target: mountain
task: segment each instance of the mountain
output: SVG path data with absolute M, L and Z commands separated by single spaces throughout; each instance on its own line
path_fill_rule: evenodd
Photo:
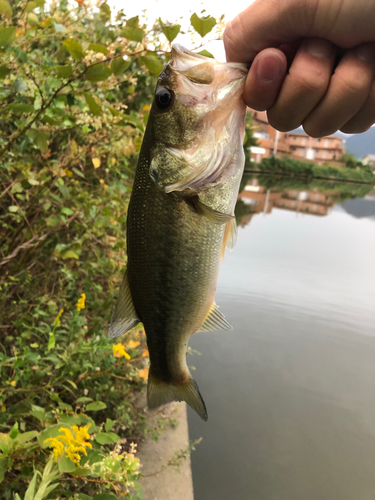
M 356 134 L 352 135 L 346 139 L 345 148 L 347 153 L 351 153 L 358 159 L 362 158 L 368 154 L 375 154 L 375 127 L 371 127 L 368 131 L 360 134 Z

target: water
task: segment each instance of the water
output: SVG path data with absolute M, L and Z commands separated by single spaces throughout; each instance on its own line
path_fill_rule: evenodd
M 189 357 L 188 362 L 196 367 L 195 376 L 207 406 L 209 419 L 205 424 L 189 409 L 190 439 L 203 438 L 192 457 L 195 500 L 375 500 L 375 196 L 342 202 L 352 188 L 325 191 L 318 202 L 319 191 L 312 188 L 279 190 L 257 189 L 256 182 L 250 181 L 246 191 L 242 192 L 238 218 L 245 227 L 239 227 L 237 246 L 232 253 L 227 253 L 219 278 L 216 301 L 235 330 L 228 332 L 208 332 L 191 336 L 190 346 L 201 352 L 201 356 Z M 245 215 L 249 209 L 257 213 Z

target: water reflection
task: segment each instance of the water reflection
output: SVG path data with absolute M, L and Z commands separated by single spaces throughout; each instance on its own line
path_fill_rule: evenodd
M 195 376 L 207 404 L 209 419 L 207 424 L 201 423 L 195 415 L 188 413 L 191 439 L 203 436 L 203 441 L 192 455 L 195 500 L 373 500 L 375 492 L 375 195 L 371 186 L 334 184 L 291 183 L 290 179 L 256 179 L 249 177 L 243 181 L 236 209 L 236 217 L 239 223 L 238 242 L 234 252 L 227 254 L 221 270 L 216 297 L 218 304 L 234 328 L 233 332 L 207 332 L 192 336 L 190 345 L 204 355 L 188 359 L 196 368 Z

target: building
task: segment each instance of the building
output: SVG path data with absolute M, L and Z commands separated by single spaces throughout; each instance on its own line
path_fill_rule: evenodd
M 285 156 L 295 159 L 306 161 L 311 161 L 317 164 L 328 163 L 339 166 L 343 166 L 339 161 L 345 151 L 343 141 L 340 137 L 333 135 L 321 138 L 313 138 L 302 132 L 280 132 L 275 129 L 268 123 L 267 114 L 265 111 L 257 111 L 248 109 L 252 116 L 254 131 L 253 135 L 257 140 L 258 146 L 251 147 L 251 159 L 258 164 L 263 158 L 274 156 L 278 157 Z
M 375 172 L 375 154 L 368 154 L 363 158 L 362 163 L 365 165 L 369 165 L 373 168 L 374 174 Z

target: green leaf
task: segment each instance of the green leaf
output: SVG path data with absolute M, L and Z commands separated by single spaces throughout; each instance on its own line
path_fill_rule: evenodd
M 128 20 L 127 21 L 126 25 L 130 27 L 138 27 L 139 23 L 139 17 L 138 15 L 133 17 Z
M 6 458 L 0 458 L 0 483 L 3 481 L 7 467 L 6 468 L 8 459 Z
M 12 205 L 8 207 L 8 211 L 12 212 L 13 213 L 17 212 L 19 209 L 20 208 L 16 205 Z
M 17 93 L 18 92 L 23 92 L 28 90 L 28 88 L 27 84 L 23 79 L 19 78 L 14 82 L 13 86 Z
M 10 432 L 9 433 L 9 437 L 14 440 L 18 435 L 19 433 L 19 427 L 17 421 L 13 426 Z
M 33 500 L 34 498 L 35 491 L 37 482 L 37 479 L 39 474 L 36 471 L 29 485 L 25 494 L 24 500 Z
M 88 93 L 84 92 L 84 96 L 87 104 L 88 105 L 91 112 L 94 116 L 100 116 L 103 114 L 101 105 Z
M 59 472 L 62 473 L 68 472 L 73 472 L 77 467 L 77 465 L 68 458 L 65 456 L 63 456 L 59 459 L 58 464 Z
M 93 401 L 92 398 L 87 397 L 83 396 L 85 397 L 81 397 L 76 400 L 76 403 L 80 403 Z
M 1 67 L 0 65 L 0 79 L 4 79 L 6 76 L 10 74 L 12 70 L 11 69 L 7 67 L 2 65 Z
M 95 439 L 99 444 L 104 445 L 109 444 L 118 443 L 121 439 L 118 435 L 112 432 L 107 433 L 101 432 L 96 435 Z
M 116 76 L 118 76 L 124 72 L 130 65 L 131 64 L 131 60 L 130 59 L 126 60 L 124 60 L 122 56 L 120 56 L 112 60 L 111 65 L 111 69 L 112 73 Z
M 122 116 L 123 120 L 122 121 L 129 123 L 133 125 L 137 128 L 142 131 L 144 130 L 144 128 L 143 124 L 140 119 L 134 116 L 130 115 L 123 114 Z
M 108 3 L 103 3 L 100 7 L 100 11 L 102 15 L 109 18 L 111 15 L 111 9 Z
M 37 15 L 35 13 L 31 12 L 27 15 L 27 22 L 32 26 L 38 26 L 39 24 L 39 19 Z
M 210 52 L 205 49 L 204 49 L 201 51 L 197 53 L 206 57 L 213 58 L 214 58 L 214 55 L 210 53 Z
M 14 113 L 19 114 L 23 114 L 23 113 L 27 114 L 35 112 L 35 110 L 34 106 L 27 104 L 17 103 L 13 103 L 9 105 L 6 107 L 14 112 Z
M 202 18 L 198 17 L 196 13 L 195 13 L 191 16 L 190 20 L 191 24 L 196 31 L 203 37 L 211 31 L 216 24 L 216 20 L 211 16 L 203 17 Z
M 69 63 L 68 65 L 65 65 L 55 66 L 53 69 L 57 78 L 69 78 L 71 75 L 73 71 L 72 67 Z
M 146 55 L 144 56 L 140 56 L 138 59 L 140 64 L 144 65 L 146 66 L 148 70 L 156 76 L 158 76 L 162 70 L 164 66 L 162 62 L 154 55 Z
M 37 436 L 38 436 L 38 432 L 34 430 L 35 431 L 29 431 L 19 435 L 17 439 L 17 441 L 19 444 L 23 444 L 33 439 Z
M 32 405 L 32 411 L 30 411 L 30 414 L 42 422 L 46 421 L 45 420 L 45 409 L 41 407 L 34 405 Z
M 111 107 L 109 107 L 109 110 L 113 117 L 114 116 L 121 116 L 122 114 L 121 112 Z
M 105 46 L 100 44 L 90 43 L 88 47 L 88 50 L 91 50 L 95 52 L 101 53 L 105 55 L 106 55 L 110 52 L 109 51 Z
M 53 332 L 49 332 L 49 337 L 47 351 L 51 351 L 50 350 L 55 348 L 56 341 L 55 336 Z
M 64 25 L 56 23 L 53 21 L 54 28 L 56 33 L 60 33 L 66 31 L 66 27 Z
M 170 43 L 171 42 L 172 42 L 177 36 L 180 31 L 181 27 L 181 25 L 175 25 L 173 26 L 164 26 L 162 29 L 162 31 Z
M 82 60 L 85 55 L 85 52 L 84 52 L 82 47 L 76 40 L 72 39 L 67 39 L 63 41 L 63 44 L 67 49 L 70 54 L 75 60 L 80 61 Z
M 105 403 L 100 401 L 95 401 L 97 402 L 90 403 L 90 404 L 86 406 L 86 411 L 96 411 L 101 410 L 107 408 L 106 404 Z
M 79 500 L 92 500 L 92 497 L 82 493 L 78 493 L 77 498 Z
M 16 31 L 16 27 L 14 26 L 10 26 L 12 27 L 0 28 L 0 47 L 2 48 L 7 46 L 8 45 L 12 44 L 15 38 Z
M 71 259 L 71 258 L 75 259 L 79 259 L 79 256 L 72 250 L 67 250 L 61 255 L 62 259 Z
M 28 12 L 30 12 L 39 6 L 37 4 L 35 1 L 32 0 L 28 2 L 25 9 L 26 14 Z
M 114 425 L 114 421 L 109 418 L 106 419 L 105 427 L 105 431 L 108 432 L 112 430 L 110 429 L 112 429 Z
M 99 493 L 94 495 L 93 500 L 117 500 L 117 497 L 111 494 L 107 493 Z
M 122 37 L 132 41 L 138 42 L 138 43 L 142 42 L 144 34 L 142 28 L 127 26 L 121 30 L 120 35 Z
M 11 18 L 13 11 L 9 3 L 5 0 L 0 0 L 0 14 L 4 17 Z
M 97 82 L 106 80 L 112 73 L 110 68 L 104 63 L 99 63 L 89 67 L 86 71 L 84 75 L 86 80 L 93 82 Z

